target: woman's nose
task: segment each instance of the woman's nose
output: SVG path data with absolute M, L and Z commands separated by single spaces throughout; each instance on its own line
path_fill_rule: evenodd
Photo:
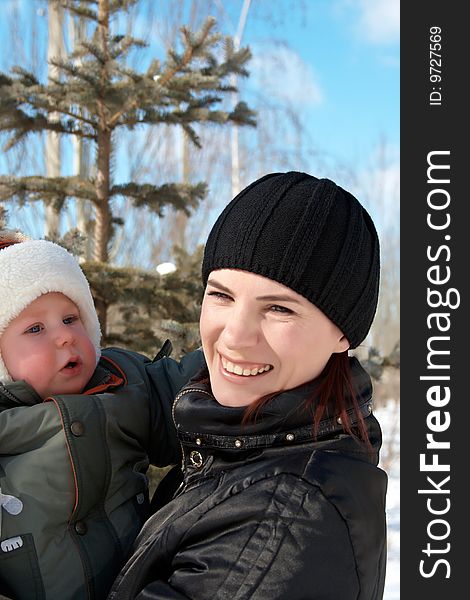
M 252 347 L 258 343 L 259 339 L 259 324 L 254 315 L 245 310 L 233 310 L 226 323 L 223 332 L 223 341 L 227 347 L 232 349 Z

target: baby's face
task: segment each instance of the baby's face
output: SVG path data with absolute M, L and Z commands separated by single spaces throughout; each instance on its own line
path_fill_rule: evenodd
M 42 398 L 57 394 L 80 393 L 93 374 L 96 364 L 96 352 L 82 322 L 77 306 L 67 296 L 55 292 L 42 295 L 26 307 L 15 319 L 11 321 L 0 339 L 0 351 L 5 364 L 13 380 L 24 380 L 30 384 Z

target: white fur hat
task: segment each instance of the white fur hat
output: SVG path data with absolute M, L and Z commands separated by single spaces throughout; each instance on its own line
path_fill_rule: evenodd
M 75 257 L 57 244 L 43 240 L 30 240 L 21 236 L 17 236 L 18 243 L 4 246 L 0 245 L 0 337 L 8 325 L 21 311 L 42 294 L 53 292 L 60 292 L 74 302 L 78 308 L 85 328 L 96 350 L 97 362 L 100 356 L 100 343 L 101 335 L 99 322 L 88 282 Z M 12 380 L 6 368 L 0 353 L 0 382 L 6 383 Z

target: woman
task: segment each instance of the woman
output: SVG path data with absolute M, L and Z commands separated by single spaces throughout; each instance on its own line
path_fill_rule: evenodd
M 207 369 L 177 396 L 172 411 L 183 450 L 184 482 L 173 500 L 147 522 L 138 538 L 134 553 L 115 582 L 110 599 L 286 599 L 377 600 L 383 596 L 386 553 L 385 497 L 387 476 L 377 466 L 381 437 L 380 427 L 371 412 L 371 381 L 356 359 L 348 357 L 348 349 L 357 347 L 367 335 L 376 310 L 379 279 L 379 243 L 372 219 L 353 196 L 327 179 L 319 180 L 302 172 L 272 173 L 248 186 L 222 211 L 207 240 L 202 269 L 205 291 L 199 325 Z

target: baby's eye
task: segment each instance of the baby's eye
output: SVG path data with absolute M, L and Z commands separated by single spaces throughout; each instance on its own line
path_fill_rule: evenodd
M 36 324 L 30 327 L 26 330 L 25 331 L 26 334 L 34 334 L 38 333 L 43 330 L 43 326 L 39 324 Z
M 80 316 L 76 315 L 71 315 L 64 318 L 63 321 L 64 324 L 71 324 L 78 320 Z

